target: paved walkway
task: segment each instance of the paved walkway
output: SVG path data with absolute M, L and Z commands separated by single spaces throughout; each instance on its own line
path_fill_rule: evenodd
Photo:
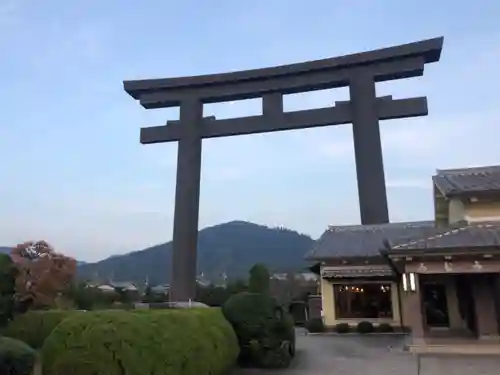
M 267 371 L 251 369 L 238 370 L 235 375 L 267 375 L 273 373 L 281 373 L 285 375 L 388 375 L 392 374 L 405 375 L 446 375 L 450 374 L 471 375 L 499 375 L 500 357 L 452 356 L 418 356 L 403 352 L 404 338 L 399 336 L 350 336 L 305 335 L 302 330 L 297 332 L 297 355 L 290 369 L 275 371 Z

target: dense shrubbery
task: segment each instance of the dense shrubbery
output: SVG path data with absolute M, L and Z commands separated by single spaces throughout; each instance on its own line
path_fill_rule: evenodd
M 244 366 L 271 368 L 288 367 L 295 351 L 295 332 L 292 319 L 274 299 L 264 293 L 241 292 L 233 296 L 224 304 L 223 309 L 224 314 L 233 327 L 237 335 L 240 346 L 239 363 Z
M 138 375 L 149 374 L 153 375 L 168 374 L 176 375 L 223 374 L 234 364 L 238 355 L 238 346 L 236 334 L 218 309 L 199 309 L 173 310 L 102 311 L 88 312 L 66 319 L 58 325 L 45 341 L 42 351 L 44 375 L 106 375 L 119 374 Z
M 24 343 L 18 340 L 6 337 L 0 337 L 0 374 L 5 375 L 31 375 L 36 361 L 36 351 Z
M 336 323 L 335 330 L 336 332 L 341 334 L 350 332 L 351 328 L 349 324 L 347 323 L 338 323 L 337 325 Z
M 365 334 L 369 333 L 373 333 L 375 329 L 374 330 L 374 325 L 370 322 L 366 321 L 362 321 L 358 323 L 356 328 L 358 333 Z
M 6 254 L 0 254 L 0 327 L 5 326 L 12 317 L 14 312 L 15 282 L 17 274 L 17 270 L 10 256 Z
M 312 333 L 324 332 L 325 331 L 325 327 L 322 319 L 320 318 L 312 318 L 307 321 L 305 326 L 308 331 Z
M 58 325 L 65 319 L 70 316 L 77 314 L 85 314 L 83 312 L 72 310 L 49 310 L 45 311 L 31 311 L 24 314 L 16 316 L 9 324 L 4 331 L 4 335 L 13 338 L 20 340 L 32 347 L 36 349 L 41 348 L 45 340 Z

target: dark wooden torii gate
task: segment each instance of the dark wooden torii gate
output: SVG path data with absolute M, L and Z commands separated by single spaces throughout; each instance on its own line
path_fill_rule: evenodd
M 426 97 L 420 97 L 394 100 L 391 96 L 377 97 L 375 87 L 377 82 L 423 76 L 425 63 L 437 62 L 440 58 L 443 42 L 442 37 L 388 48 L 338 57 L 276 67 L 218 74 L 173 78 L 124 81 L 124 89 L 145 108 L 181 107 L 179 121 L 168 121 L 167 125 L 141 128 L 140 140 L 142 144 L 178 142 L 178 152 L 173 239 L 173 255 L 170 296 L 172 301 L 184 301 L 195 298 L 197 251 L 202 139 L 209 138 L 279 131 L 352 123 L 361 218 L 362 224 L 376 224 L 389 222 L 385 181 L 379 125 L 379 120 L 424 116 L 428 114 Z M 333 107 L 287 112 L 283 111 L 283 95 L 342 87 L 347 86 L 350 91 L 350 101 L 335 102 Z M 203 117 L 203 104 L 249 99 L 262 98 L 262 115 L 217 120 Z

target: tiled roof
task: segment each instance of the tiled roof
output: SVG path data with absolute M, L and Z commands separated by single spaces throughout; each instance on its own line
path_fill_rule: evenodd
M 408 241 L 389 241 L 391 250 L 415 250 L 432 249 L 463 248 L 500 247 L 500 222 L 484 222 L 480 223 L 470 223 L 472 224 L 463 223 L 447 228 L 436 228 L 431 235 L 423 236 L 416 236 L 412 239 Z
M 443 195 L 448 196 L 479 193 L 490 192 L 500 192 L 500 166 L 489 166 L 487 167 L 483 167 L 445 170 L 438 170 L 436 175 L 433 177 L 433 181 L 437 188 L 441 191 Z
M 330 226 L 316 242 L 312 249 L 306 255 L 306 259 L 313 260 L 317 260 L 340 257 L 361 257 L 380 256 L 379 250 L 384 246 L 384 240 L 393 240 L 410 238 L 432 232 L 434 225 L 434 221 L 424 221 L 420 222 L 408 222 L 373 225 L 337 226 Z

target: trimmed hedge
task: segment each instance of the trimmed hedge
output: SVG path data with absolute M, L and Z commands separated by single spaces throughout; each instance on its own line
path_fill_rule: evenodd
M 133 375 L 161 375 L 166 374 L 177 375 L 224 374 L 235 363 L 239 352 L 236 335 L 219 310 L 215 309 L 191 309 L 179 310 L 94 311 L 68 318 L 58 325 L 46 340 L 42 349 L 43 375 L 118 375 L 122 374 Z
M 376 331 L 378 332 L 385 333 L 389 333 L 394 332 L 394 327 L 391 325 L 387 323 L 381 323 L 376 327 Z
M 289 314 L 279 305 L 275 299 L 265 294 L 246 292 L 241 292 L 229 298 L 222 308 L 225 316 L 232 325 L 238 337 L 240 348 L 240 354 L 238 361 L 241 365 L 250 367 L 277 368 L 288 367 L 295 353 L 295 332 L 293 320 Z
M 48 310 L 46 311 L 31 311 L 17 316 L 11 321 L 3 332 L 5 336 L 21 340 L 33 348 L 38 349 L 42 347 L 45 340 L 60 323 L 67 318 L 76 314 L 85 314 L 85 312 L 73 310 Z
M 375 330 L 374 326 L 371 322 L 367 321 L 362 321 L 358 323 L 356 328 L 358 332 L 358 333 L 362 334 L 373 333 Z
M 26 344 L 18 340 L 6 337 L 0 337 L 0 374 L 5 375 L 31 375 L 35 366 L 36 358 L 36 351 Z
M 337 325 L 336 323 L 335 330 L 336 332 L 341 334 L 348 333 L 351 331 L 351 326 L 347 323 L 338 323 Z

